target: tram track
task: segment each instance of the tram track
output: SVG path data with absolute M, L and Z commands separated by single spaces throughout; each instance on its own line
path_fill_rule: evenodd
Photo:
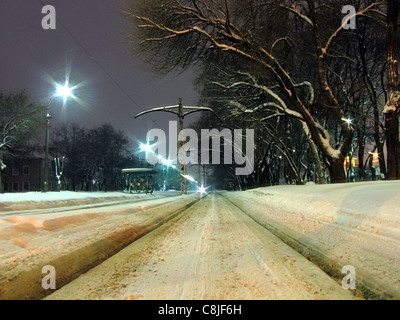
M 192 195 L 84 209 L 80 212 L 74 211 L 41 214 L 45 221 L 52 221 L 51 227 L 34 223 L 39 218 L 34 214 L 21 219 L 20 238 L 0 234 L 0 243 L 10 245 L 11 251 L 2 245 L 0 270 L 7 270 L 6 277 L 0 277 L 0 299 L 56 299 L 60 300 L 89 299 L 172 299 L 176 300 L 207 299 L 223 300 L 326 299 L 394 299 L 398 285 L 396 252 L 398 245 L 396 238 L 372 234 L 363 229 L 350 227 L 343 218 L 331 222 L 323 216 L 306 215 L 300 211 L 286 211 L 255 198 L 250 201 L 240 193 L 215 193 L 202 198 Z M 43 275 L 40 268 L 47 264 L 54 265 L 57 271 L 57 290 L 44 291 L 39 285 Z M 357 290 L 345 290 L 342 286 L 341 268 L 348 263 L 356 265 L 357 275 Z M 26 227 L 30 222 L 35 226 L 35 230 Z M 374 242 L 366 241 L 373 236 Z
M 14 299 L 21 300 L 41 299 L 51 292 L 43 288 L 41 281 L 43 277 L 42 268 L 49 265 L 55 268 L 57 276 L 57 288 L 61 287 L 115 254 L 128 245 L 167 222 L 198 201 L 199 197 L 195 195 L 154 199 L 147 201 L 125 202 L 112 204 L 108 203 L 89 208 L 66 208 L 38 215 L 30 215 L 16 218 L 8 217 L 10 225 L 5 228 L 0 229 L 1 258 L 0 267 L 0 300 Z
M 262 205 L 256 200 L 250 203 L 247 198 L 233 197 L 227 193 L 223 193 L 225 198 L 240 210 L 246 211 L 249 217 L 314 264 L 339 283 L 345 278 L 344 267 L 354 268 L 356 276 L 356 289 L 352 290 L 357 295 L 366 299 L 377 300 L 398 299 L 400 290 L 399 265 L 398 253 L 400 246 L 398 235 L 394 229 L 389 228 L 381 234 L 370 227 L 370 223 L 366 223 L 362 220 L 347 219 L 349 212 L 339 212 L 334 220 L 329 216 L 308 214 L 300 208 L 287 210 L 279 205 Z M 396 221 L 386 221 L 387 226 L 397 226 Z
M 119 200 L 93 203 L 85 204 L 75 204 L 77 205 L 72 204 L 60 207 L 54 208 L 47 208 L 26 210 L 4 211 L 0 211 L 0 218 L 10 216 L 20 215 L 21 216 L 26 216 L 43 214 L 60 213 L 80 210 L 100 208 L 109 207 L 120 205 L 129 204 L 134 204 L 140 202 L 152 201 L 153 200 L 166 198 L 161 195 L 157 196 L 154 196 L 146 198 L 129 199 L 125 200 Z
M 195 203 L 174 217 L 104 261 L 81 276 L 45 298 L 47 300 L 102 299 L 177 300 L 232 299 L 236 300 L 315 299 L 359 299 L 350 292 L 343 289 L 338 282 L 330 277 L 317 266 L 252 219 L 243 211 L 219 194 L 212 194 Z

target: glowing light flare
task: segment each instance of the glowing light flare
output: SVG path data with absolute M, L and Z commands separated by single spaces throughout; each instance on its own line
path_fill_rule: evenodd
M 167 166 L 167 168 L 172 168 L 177 170 L 176 166 L 174 165 L 174 161 L 170 159 L 166 159 L 161 156 L 162 155 L 157 155 L 154 151 L 154 149 L 156 149 L 155 145 L 151 145 L 147 143 L 146 144 L 142 143 L 140 143 L 139 146 L 140 151 L 146 153 L 146 159 L 148 156 L 148 154 L 150 154 L 155 157 L 159 159 L 159 163 L 163 165 Z
M 145 152 L 147 153 L 145 154 L 150 153 L 154 154 L 154 152 L 152 148 L 153 147 L 148 144 L 140 144 L 140 150 Z
M 158 157 L 162 160 L 161 161 L 162 164 L 167 166 L 168 167 L 172 167 L 173 165 L 173 161 L 169 159 L 165 159 L 160 156 Z
M 51 86 L 52 90 L 48 98 L 49 99 L 59 98 L 63 98 L 64 104 L 70 98 L 79 103 L 80 105 L 85 106 L 86 103 L 81 99 L 77 97 L 75 93 L 78 89 L 87 85 L 88 79 L 78 83 L 74 83 L 73 87 L 71 84 L 70 77 L 71 71 L 69 66 L 67 69 L 62 81 L 58 81 L 52 76 L 46 72 L 42 72 L 42 78 Z
M 195 183 L 197 183 L 195 179 L 189 175 L 184 175 L 182 174 L 180 175 L 189 181 Z
M 349 116 L 349 118 L 342 118 L 342 121 L 346 122 L 350 127 L 353 123 L 353 118 L 352 120 Z
M 372 156 L 372 160 L 374 164 L 375 165 L 379 165 L 380 157 L 380 156 L 378 152 L 369 152 L 370 156 Z
M 374 159 L 378 159 L 379 157 L 379 153 L 377 152 L 369 152 L 369 154 L 373 156 Z
M 196 192 L 200 193 L 201 198 L 204 194 L 207 194 L 207 188 L 202 185 L 199 187 L 198 186 L 198 191 Z
M 72 80 L 71 75 L 71 63 L 67 61 L 67 64 L 65 72 L 63 76 L 59 75 L 55 77 L 47 71 L 41 70 L 37 70 L 41 79 L 48 84 L 48 88 L 46 96 L 44 98 L 45 102 L 51 109 L 52 116 L 56 115 L 59 120 L 63 122 L 67 122 L 67 113 L 75 113 L 76 109 L 67 111 L 70 107 L 78 105 L 84 109 L 86 109 L 95 104 L 96 97 L 91 92 L 85 88 L 93 81 L 89 79 L 80 80 Z M 61 104 L 61 110 L 59 109 Z
M 56 90 L 55 95 L 63 98 L 63 99 L 65 103 L 68 98 L 76 98 L 73 93 L 75 87 L 71 87 L 69 86 L 69 82 L 70 81 L 66 80 L 64 85 L 58 84 L 56 86 Z

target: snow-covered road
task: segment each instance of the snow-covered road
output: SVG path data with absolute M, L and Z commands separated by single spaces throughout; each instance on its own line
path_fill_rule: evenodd
M 400 299 L 400 182 L 380 182 L 378 183 L 362 183 L 346 185 L 338 185 L 272 188 L 267 188 L 249 191 L 244 194 L 238 193 L 225 193 L 226 197 L 256 221 L 316 264 L 334 278 L 338 280 L 343 278 L 342 268 L 350 266 L 355 272 L 357 289 L 362 291 L 365 298 L 388 299 Z
M 0 299 L 40 299 L 51 292 L 43 289 L 41 282 L 44 277 L 41 269 L 45 266 L 53 266 L 56 271 L 58 288 L 105 260 L 132 242 L 163 224 L 197 201 L 198 197 L 191 195 L 180 197 L 148 197 L 139 201 L 134 195 L 129 203 L 119 198 L 116 203 L 107 199 L 98 199 L 104 206 L 95 206 L 91 199 L 87 202 L 81 195 L 77 195 L 82 206 L 77 206 L 76 201 L 63 202 L 64 210 L 60 206 L 58 201 L 54 213 L 48 208 L 55 205 L 50 201 L 45 201 L 35 204 L 30 203 L 30 210 L 10 215 L 3 216 L 0 223 Z M 42 215 L 39 210 L 34 209 L 36 206 L 45 208 Z M 21 203 L 15 205 L 19 208 L 29 208 Z M 7 213 L 13 205 L 8 202 L 7 207 Z
M 96 299 L 197 300 L 218 300 L 227 299 L 231 300 L 322 299 L 356 299 L 352 293 L 344 289 L 324 272 L 316 266 L 262 227 L 236 207 L 229 203 L 221 195 L 210 195 L 194 205 L 183 214 L 170 221 L 155 231 L 143 237 L 114 256 L 44 299 L 77 299 L 81 300 Z
M 101 253 L 103 245 L 117 242 L 127 235 L 122 229 L 127 228 L 132 230 L 149 222 L 155 230 L 118 253 L 119 260 L 109 260 L 80 277 L 80 281 L 93 274 L 87 291 L 73 289 L 77 280 L 48 296 L 48 299 L 78 298 L 91 299 L 281 299 L 352 299 L 357 298 L 400 299 L 400 181 L 379 182 L 317 186 L 281 186 L 257 189 L 244 192 L 226 192 L 210 194 L 181 216 L 173 214 L 178 208 L 192 204 L 199 198 L 195 194 L 121 205 L 114 213 L 109 208 L 88 208 L 81 212 L 35 214 L 27 216 L 9 214 L 0 221 L 0 300 L 5 291 L 4 283 L 16 282 L 24 293 L 24 273 L 37 269 L 36 284 L 43 278 L 39 267 L 58 260 L 75 267 L 82 261 Z M 104 202 L 104 197 L 87 197 L 83 194 L 66 194 L 68 199 L 46 197 L 36 200 L 32 194 L 24 196 L 0 195 L 0 211 L 9 212 L 24 207 L 31 209 L 74 204 Z M 356 290 L 344 290 L 340 281 L 347 275 L 341 272 L 344 266 L 354 267 Z M 78 255 L 71 255 L 69 260 L 61 259 L 68 251 L 77 248 L 87 248 Z M 169 223 L 172 213 L 176 222 Z

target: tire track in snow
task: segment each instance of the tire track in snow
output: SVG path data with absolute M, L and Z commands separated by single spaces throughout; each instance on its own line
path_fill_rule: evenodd
M 107 299 L 184 300 L 197 299 L 234 300 L 321 299 L 357 299 L 349 291 L 342 289 L 339 283 L 267 230 L 250 218 L 243 212 L 219 195 L 211 194 L 159 228 L 136 241 L 109 259 L 51 295 L 47 299 Z

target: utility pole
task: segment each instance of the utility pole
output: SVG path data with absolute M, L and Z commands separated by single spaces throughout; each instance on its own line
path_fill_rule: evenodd
M 182 102 L 182 98 L 179 98 L 178 105 L 170 106 L 159 107 L 147 110 L 142 112 L 138 114 L 134 117 L 135 119 L 145 114 L 153 112 L 158 112 L 160 111 L 172 113 L 178 116 L 179 127 L 180 133 L 184 128 L 184 118 L 188 115 L 196 112 L 203 111 L 209 111 L 213 113 L 222 123 L 223 121 L 211 108 L 198 106 L 183 106 Z M 186 173 L 186 165 L 179 162 L 180 169 L 180 187 L 181 195 L 187 194 L 187 181 L 185 177 Z M 181 148 L 184 144 L 184 141 L 178 141 L 178 153 Z M 186 113 L 185 110 L 189 110 Z M 178 162 L 179 158 L 177 154 Z
M 73 92 L 75 87 L 69 87 L 69 82 L 67 79 L 65 83 L 66 84 L 62 85 L 56 84 L 56 92 L 54 96 L 50 99 L 47 105 L 46 122 L 45 146 L 44 179 L 42 192 L 48 192 L 50 183 L 49 180 L 49 156 L 50 122 L 51 118 L 50 111 L 51 105 L 55 97 L 62 97 L 65 103 L 69 97 L 74 97 Z
M 49 160 L 48 162 L 49 154 L 49 141 L 50 123 L 50 118 L 51 120 L 50 112 L 50 106 L 48 106 L 46 118 L 46 126 L 45 145 L 45 152 L 44 171 L 44 175 L 43 192 L 47 192 L 49 189 Z
M 187 181 L 185 177 L 186 175 L 186 165 L 180 162 L 178 156 L 177 158 L 179 162 L 180 170 L 180 187 L 181 195 L 183 194 L 187 194 Z M 179 127 L 179 132 L 181 132 L 184 128 L 183 123 L 184 117 L 182 100 L 183 99 L 179 98 L 178 107 Z M 178 153 L 179 155 L 179 150 L 183 147 L 184 143 L 183 141 L 178 141 Z

